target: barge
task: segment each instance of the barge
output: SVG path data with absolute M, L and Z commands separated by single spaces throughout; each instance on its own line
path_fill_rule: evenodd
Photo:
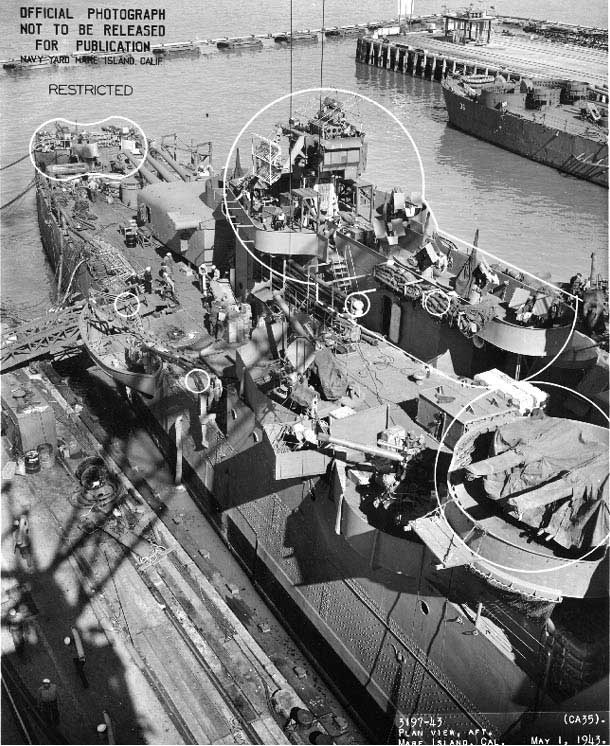
M 608 110 L 606 105 L 590 100 L 589 87 L 586 83 L 567 81 L 540 81 L 523 79 L 519 82 L 509 82 L 502 76 L 476 76 L 446 77 L 442 85 L 450 125 L 469 134 L 579 178 L 608 187 Z

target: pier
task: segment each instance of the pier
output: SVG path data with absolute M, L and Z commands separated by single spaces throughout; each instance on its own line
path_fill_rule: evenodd
M 439 81 L 447 71 L 489 74 L 507 70 L 515 77 L 569 78 L 588 82 L 592 87 L 606 89 L 597 100 L 607 102 L 607 49 L 602 46 L 591 48 L 576 45 L 578 36 L 605 38 L 607 45 L 607 30 L 564 23 L 553 23 L 543 20 L 501 15 L 488 17 L 493 26 L 517 27 L 520 31 L 514 36 L 501 34 L 493 29 L 489 46 L 458 45 L 437 35 L 443 24 L 443 15 L 412 16 L 407 25 L 396 18 L 374 20 L 357 24 L 348 24 L 289 30 L 283 29 L 237 36 L 229 35 L 210 38 L 194 35 L 192 39 L 169 42 L 152 46 L 150 55 L 167 58 L 215 53 L 222 53 L 248 50 L 243 41 L 253 42 L 249 50 L 279 47 L 278 37 L 293 35 L 293 44 L 313 42 L 325 37 L 332 41 L 358 36 L 357 59 L 362 62 Z M 0 60 L 0 64 L 7 70 L 39 69 L 59 64 L 49 56 L 40 56 L 37 62 L 22 62 L 18 59 Z M 94 54 L 73 53 L 61 65 L 94 62 L 104 58 L 126 57 L 123 53 Z M 535 27 L 542 35 L 546 27 L 562 29 L 565 38 L 554 40 L 542 37 L 530 38 L 520 29 Z
M 592 88 L 595 100 L 604 103 L 608 103 L 607 74 L 607 53 L 601 50 L 591 49 L 539 40 L 533 40 L 523 36 L 502 38 L 487 46 L 459 45 L 440 37 L 418 32 L 384 37 L 365 36 L 357 40 L 356 58 L 359 62 L 419 77 L 440 81 L 445 75 L 454 73 L 492 75 L 501 74 L 509 79 L 518 80 L 524 77 L 542 79 L 569 79 L 586 81 Z
M 49 364 L 41 363 L 35 372 L 26 366 L 2 375 L 4 415 L 43 422 L 51 454 L 34 469 L 24 469 L 23 456 L 2 438 L 3 537 L 2 650 L 3 685 L 16 727 L 28 743 L 141 743 L 144 731 L 152 743 L 309 743 L 311 734 L 363 742 L 333 698 L 292 644 L 187 492 L 174 486 L 173 471 L 117 394 L 98 381 L 105 403 L 84 402 Z M 57 686 L 60 717 L 55 724 L 40 716 L 34 694 L 44 674 Z M 86 492 L 78 469 L 87 459 L 98 464 L 113 492 L 107 506 L 99 493 Z M 13 551 L 14 518 L 27 515 L 29 552 Z M 8 609 L 17 609 L 21 627 L 8 627 Z M 123 432 L 116 428 L 116 417 L 133 424 Z M 39 434 L 22 426 L 19 433 L 35 439 Z M 25 401 L 15 410 L 13 390 Z M 74 653 L 81 656 L 83 666 L 75 668 Z

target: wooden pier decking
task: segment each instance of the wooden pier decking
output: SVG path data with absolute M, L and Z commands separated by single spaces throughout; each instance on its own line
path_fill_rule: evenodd
M 533 40 L 526 37 L 507 37 L 487 46 L 459 45 L 425 33 L 415 33 L 379 38 L 368 36 L 357 39 L 356 60 L 367 64 L 434 80 L 442 80 L 445 74 L 455 73 L 474 74 L 501 74 L 512 79 L 525 77 L 580 80 L 588 82 L 594 91 L 597 101 L 608 103 L 607 74 L 608 57 L 605 51 L 540 40 Z

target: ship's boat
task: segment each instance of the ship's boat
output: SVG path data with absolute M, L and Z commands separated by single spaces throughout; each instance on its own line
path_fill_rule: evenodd
M 245 37 L 241 38 L 233 38 L 217 41 L 217 48 L 221 50 L 255 49 L 262 48 L 263 44 L 261 39 L 250 37 Z
M 79 331 L 88 353 L 97 366 L 118 383 L 142 394 L 152 397 L 156 393 L 163 370 L 163 361 L 143 344 L 143 337 L 134 330 L 127 330 L 124 324 L 116 324 L 121 319 L 112 312 L 113 303 L 101 308 L 97 303 L 93 305 L 85 305 L 79 320 Z
M 366 28 L 357 26 L 344 26 L 324 30 L 326 38 L 333 39 L 349 37 L 362 36 L 366 33 Z
M 34 59 L 25 61 L 18 58 L 10 59 L 3 63 L 2 67 L 9 72 L 16 72 L 35 69 L 52 67 L 56 67 L 57 63 L 48 56 L 43 56 L 40 58 L 36 55 Z
M 177 56 L 198 56 L 201 54 L 201 50 L 199 46 L 191 42 L 187 42 L 185 43 L 175 43 L 157 46 L 152 46 L 151 50 L 154 55 L 158 57 Z
M 290 33 L 288 32 L 279 34 L 273 37 L 276 43 L 290 45 L 308 43 L 318 43 L 318 32 L 301 31 L 303 32 L 296 32 Z
M 582 179 L 608 187 L 608 106 L 595 101 L 596 93 L 587 83 L 563 80 L 522 80 L 518 82 L 509 81 L 502 77 L 481 79 L 484 76 L 451 76 L 444 80 L 442 86 L 450 124 L 463 131 L 504 148 Z

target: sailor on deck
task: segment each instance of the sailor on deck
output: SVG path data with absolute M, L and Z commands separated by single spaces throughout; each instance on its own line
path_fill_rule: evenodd
M 575 295 L 579 295 L 583 289 L 583 281 L 581 273 L 578 273 L 570 278 L 570 292 Z
M 219 309 L 216 317 L 216 321 L 214 331 L 215 340 L 222 339 L 225 331 L 225 323 L 227 318 L 227 314 L 225 309 Z
M 199 265 L 198 269 L 198 273 L 200 281 L 200 289 L 203 295 L 207 294 L 208 288 L 208 273 L 207 266 L 205 262 L 204 262 Z
M 159 273 L 162 295 L 169 295 L 176 299 L 175 290 L 175 284 L 170 272 L 165 261 L 163 261 L 160 268 Z
M 18 655 L 22 655 L 25 649 L 25 640 L 23 622 L 23 615 L 19 613 L 17 609 L 11 608 L 8 613 L 8 621 L 9 631 L 12 637 L 15 651 Z
M 286 217 L 283 211 L 278 207 L 277 210 L 274 214 L 272 220 L 272 226 L 273 230 L 277 231 L 281 231 L 285 229 L 286 225 Z
M 42 686 L 38 688 L 37 697 L 37 701 L 38 707 L 43 717 L 47 719 L 54 725 L 58 725 L 59 721 L 59 713 L 57 693 L 57 687 L 46 677 L 42 682 Z
M 142 282 L 145 294 L 152 294 L 153 290 L 153 281 L 152 268 L 149 266 L 147 266 L 144 271 L 142 277 Z
M 87 183 L 87 195 L 89 199 L 92 203 L 96 202 L 97 194 L 99 188 L 96 178 L 91 177 Z

